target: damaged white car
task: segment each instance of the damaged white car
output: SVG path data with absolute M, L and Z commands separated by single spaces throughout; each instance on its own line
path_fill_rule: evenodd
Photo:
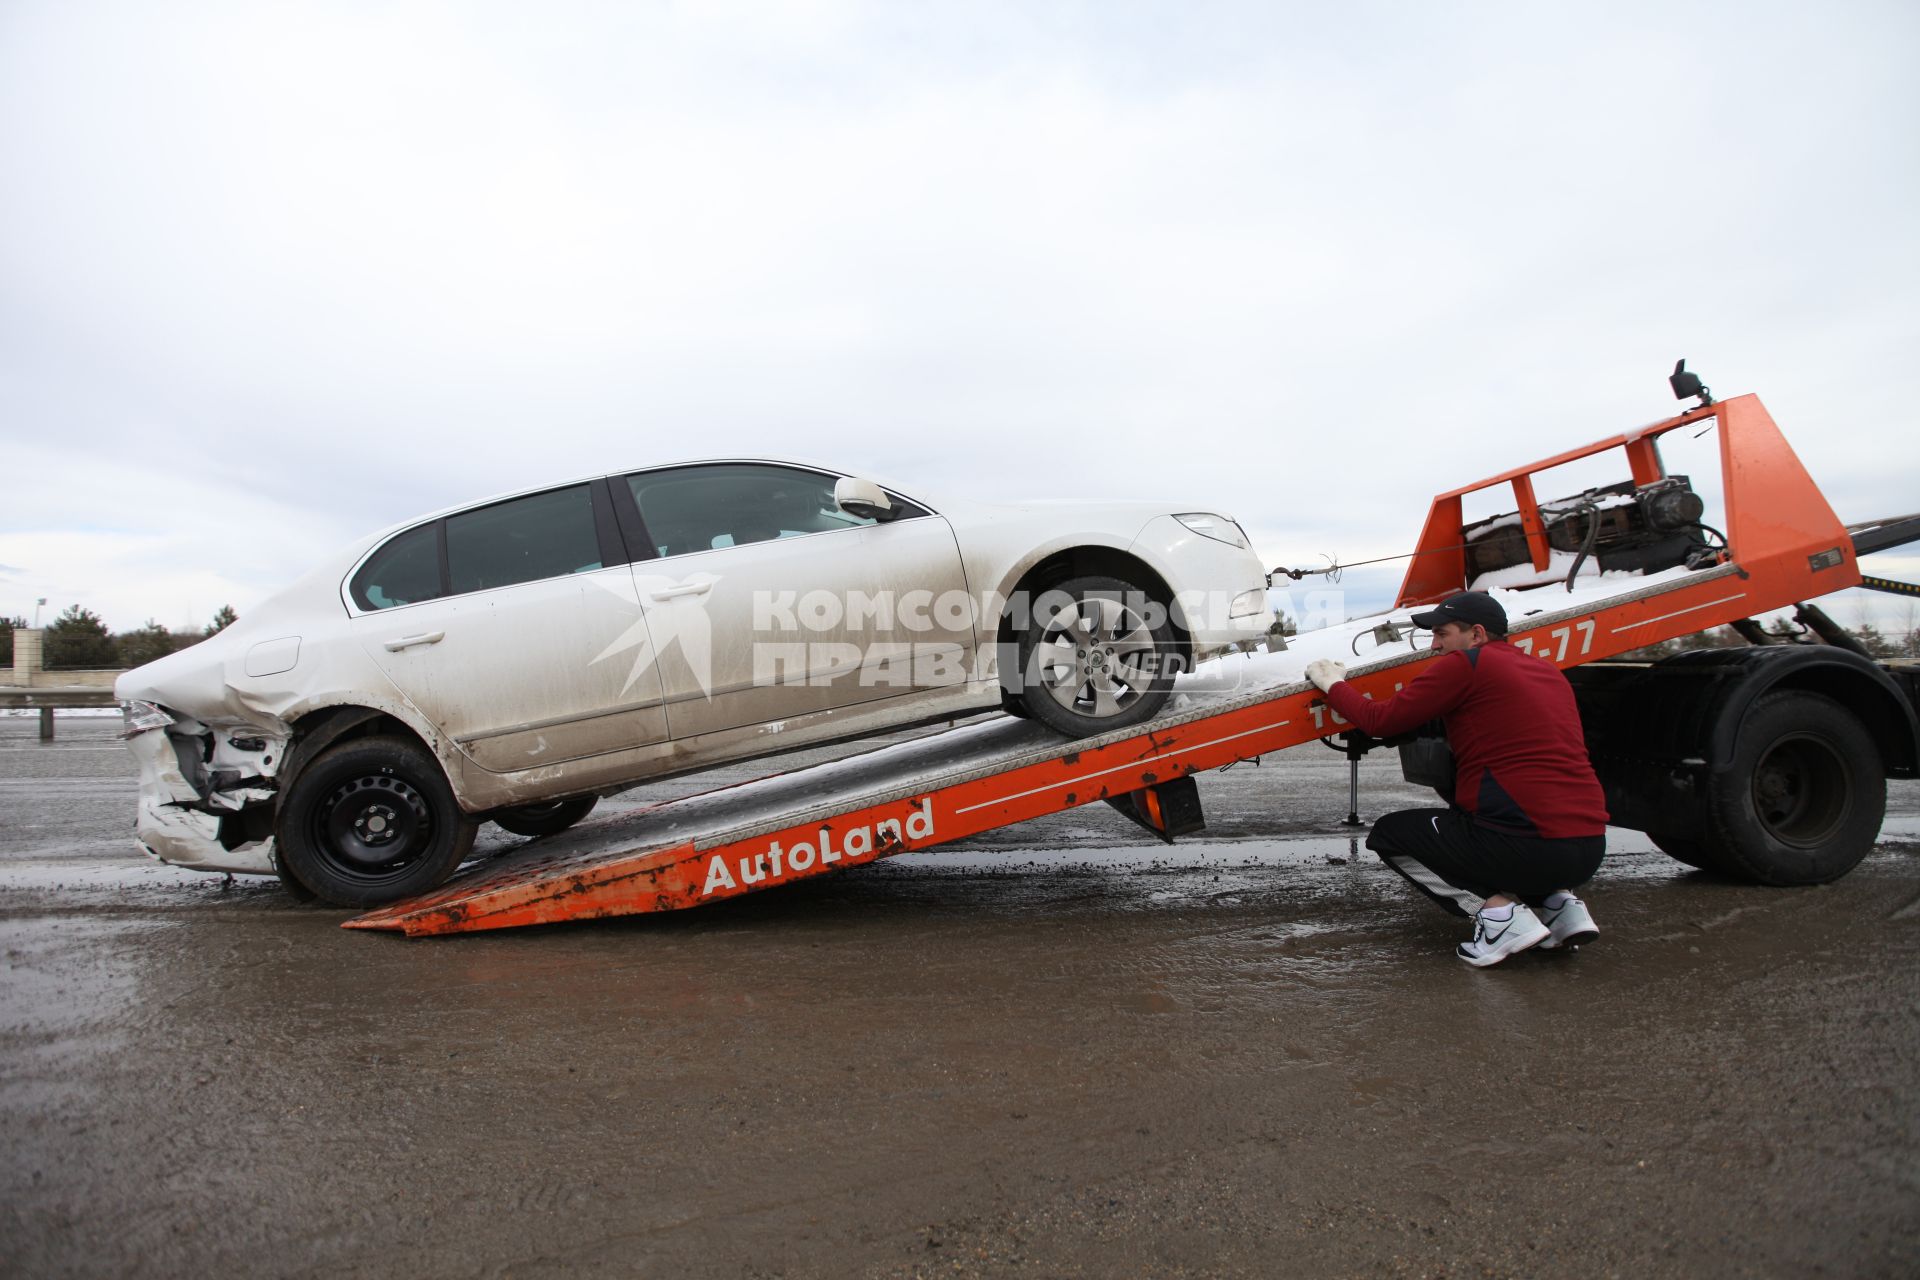
M 429 890 L 455 871 L 483 820 L 527 836 L 554 833 L 583 818 L 601 795 L 670 774 L 1002 706 L 1078 737 L 1151 718 L 1186 664 L 1261 639 L 1269 622 L 1264 573 L 1235 520 L 1202 507 L 1139 503 L 991 505 L 918 496 L 811 465 L 727 459 L 594 477 L 435 513 L 363 540 L 210 639 L 122 676 L 116 687 L 142 776 L 136 837 L 156 859 L 208 871 L 277 874 L 296 892 L 344 905 L 373 906 Z

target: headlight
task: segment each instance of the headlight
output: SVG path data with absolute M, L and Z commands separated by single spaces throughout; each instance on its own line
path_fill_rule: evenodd
M 175 723 L 175 718 L 157 705 L 150 702 L 135 700 L 121 703 L 124 730 L 122 736 L 129 738 L 146 731 L 167 726 Z
M 1243 550 L 1249 549 L 1249 542 L 1236 522 L 1229 517 L 1211 513 L 1176 514 L 1175 519 L 1192 531 Z

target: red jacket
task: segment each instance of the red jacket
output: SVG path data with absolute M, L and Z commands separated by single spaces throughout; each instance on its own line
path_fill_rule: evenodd
M 1587 756 L 1576 702 L 1570 683 L 1554 664 L 1519 650 L 1502 639 L 1443 656 L 1397 694 L 1383 702 L 1373 702 L 1342 680 L 1326 695 L 1334 711 L 1371 736 L 1388 737 L 1407 732 L 1435 718 L 1444 717 L 1447 739 L 1457 761 L 1454 803 L 1484 825 L 1509 832 L 1555 839 L 1603 834 L 1608 817 L 1602 791 Z

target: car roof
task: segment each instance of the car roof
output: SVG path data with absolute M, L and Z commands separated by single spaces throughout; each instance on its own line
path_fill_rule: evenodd
M 807 458 L 760 456 L 723 456 L 665 461 L 557 478 L 540 483 L 461 502 L 395 522 L 356 541 L 355 548 L 364 548 L 397 532 L 448 516 L 524 496 L 591 482 L 601 478 L 693 466 L 723 464 L 765 464 L 794 467 L 842 477 L 859 475 L 920 505 L 938 509 L 906 489 L 874 474 L 849 471 L 845 468 Z

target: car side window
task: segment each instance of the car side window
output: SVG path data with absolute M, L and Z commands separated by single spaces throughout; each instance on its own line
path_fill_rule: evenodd
M 363 565 L 351 582 L 351 596 L 360 608 L 374 610 L 421 602 L 443 596 L 439 558 L 438 521 L 400 533 L 380 547 Z
M 833 499 L 837 476 L 770 464 L 728 463 L 673 468 L 631 475 L 626 479 L 656 554 L 664 557 L 751 544 L 775 539 L 872 525 L 876 521 L 842 512 Z M 901 519 L 927 513 L 895 496 L 904 508 Z
M 594 519 L 590 486 L 584 484 L 510 500 L 449 517 L 445 520 L 449 587 L 454 595 L 603 568 Z

